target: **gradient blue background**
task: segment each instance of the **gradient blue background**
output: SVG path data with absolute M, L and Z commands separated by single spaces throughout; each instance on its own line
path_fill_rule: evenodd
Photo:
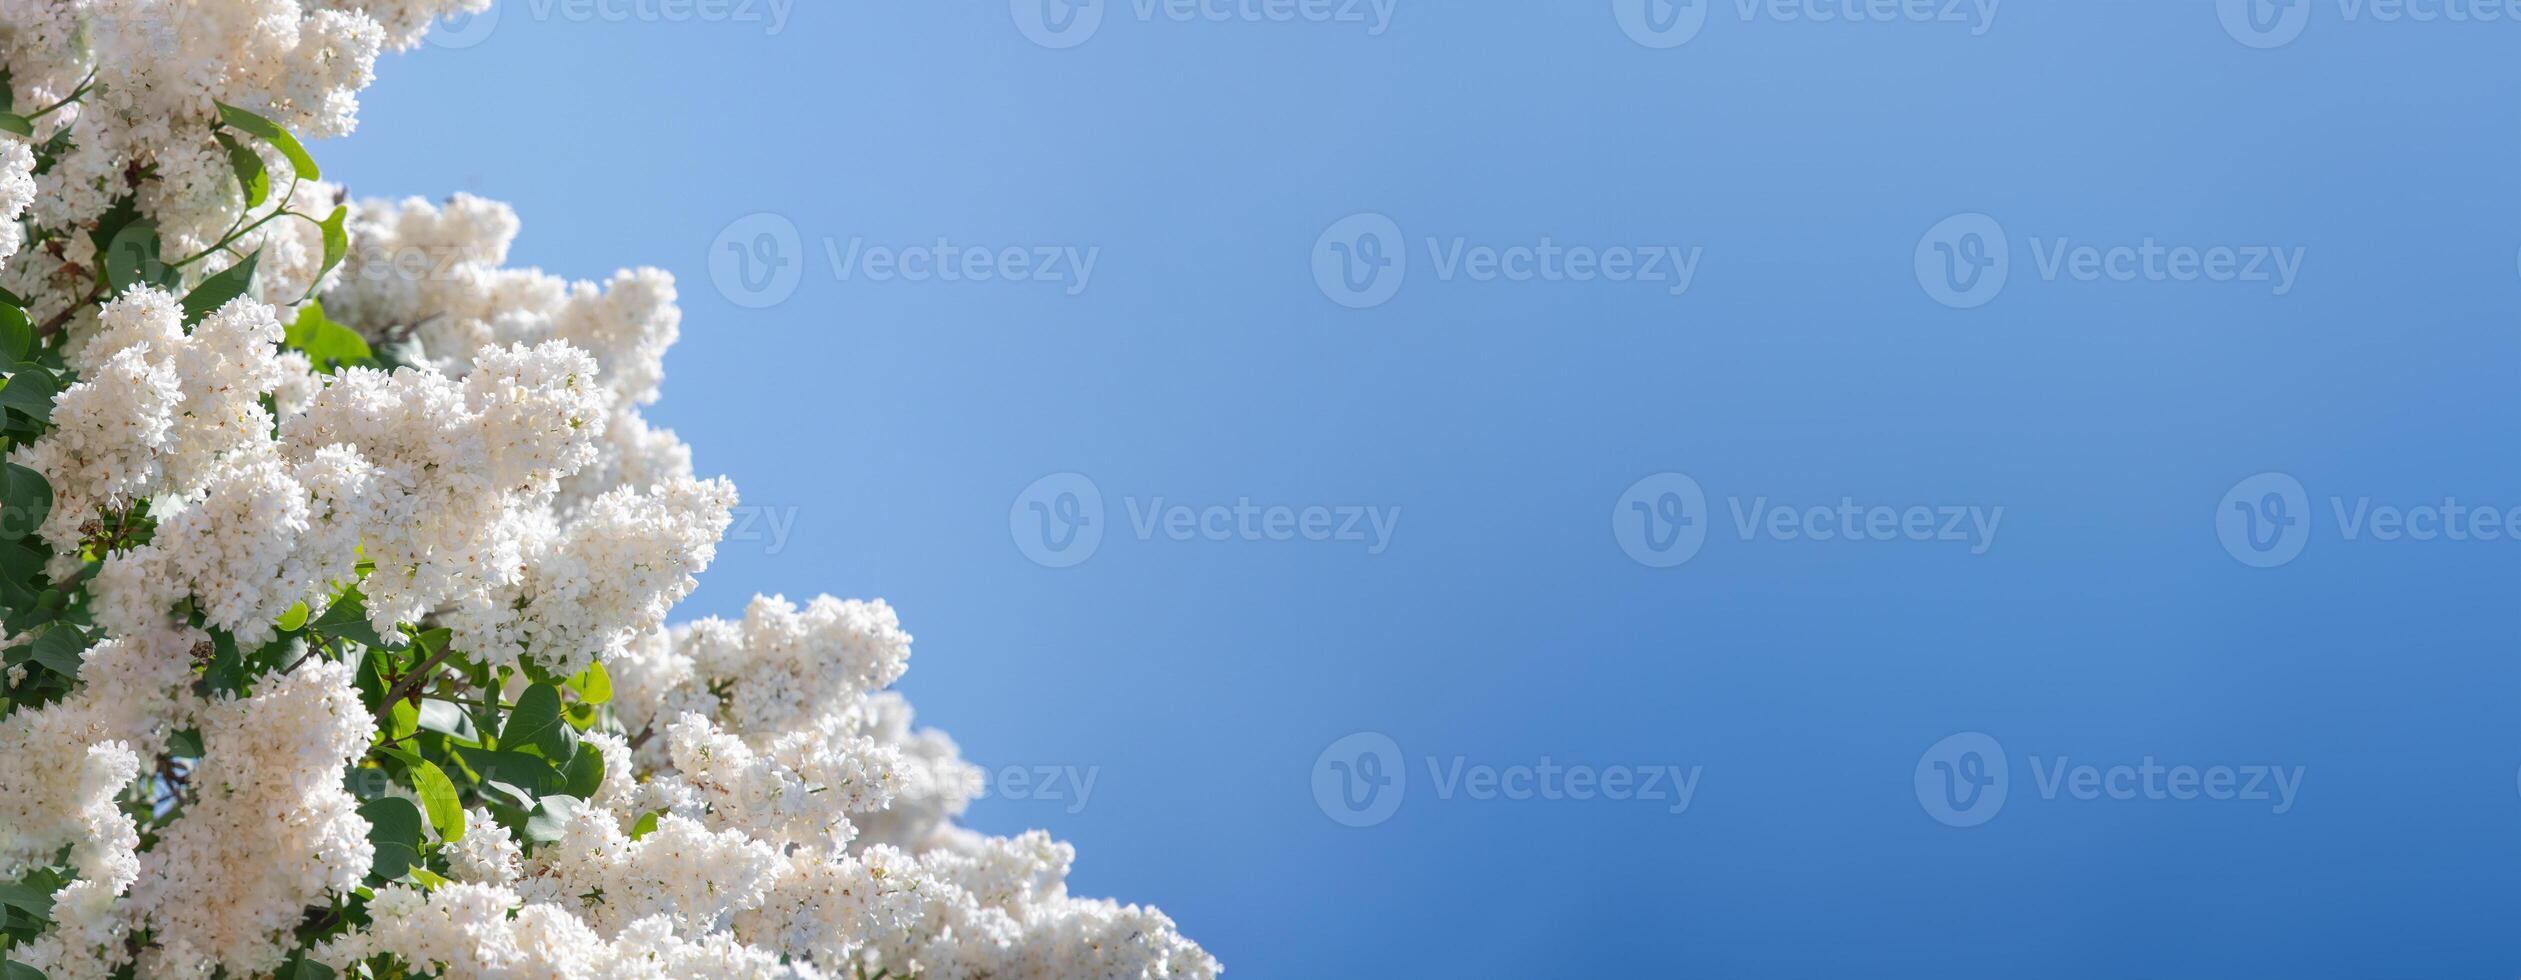
M 2521 24 L 2348 22 L 2325 0 L 2299 42 L 2266 52 L 2235 43 L 2208 2 L 2004 3 L 1984 37 L 1959 25 L 1745 22 L 1721 2 L 1698 38 L 1672 51 L 1632 44 L 1603 3 L 1401 3 L 1381 37 L 1355 25 L 1143 22 L 1116 0 L 1094 39 L 1069 51 L 1029 43 L 1001 3 L 804 3 L 775 37 L 759 23 L 586 23 L 512 3 L 482 44 L 386 58 L 355 135 L 314 149 L 361 196 L 472 192 L 512 202 L 526 221 L 515 259 L 578 278 L 651 263 L 680 276 L 687 318 L 658 418 L 759 505 L 796 510 L 789 542 L 730 542 L 682 615 L 735 614 L 755 591 L 888 597 L 919 640 L 905 691 L 979 763 L 1100 767 L 1090 804 L 991 798 L 970 819 L 995 833 L 1040 826 L 1080 845 L 1075 891 L 1160 905 L 1239 976 L 2513 976 L 2521 876 L 2514 613 L 2521 543 L 2342 541 L 2326 523 L 2327 497 L 2521 504 L 2514 68 Z M 1561 243 L 1702 245 L 1695 286 L 1437 281 L 1422 238 L 1527 245 L 1546 233 Z M 1995 546 L 1737 540 L 1722 510 L 1732 495 L 1792 502 L 2004 505 Z M 2253 284 L 2040 281 L 2029 237 L 2100 243 L 2299 244 L 2309 259 L 2290 296 Z M 1083 295 L 1035 284 L 836 282 L 819 241 L 919 244 L 944 234 L 964 243 L 1100 246 Z M 2292 813 L 2262 803 L 2038 799 L 2023 757 L 2309 767 Z M 1393 545 L 1137 540 L 1124 499 L 1370 505 L 1402 508 Z M 1435 799 L 1423 759 L 1529 763 L 1704 765 L 1695 804 Z M 2218 546 L 2211 514 L 2236 480 L 2274 469 L 2309 486 L 2324 526 L 2290 566 L 2252 570 Z M 1331 221 L 1371 209 L 1413 235 L 1412 279 L 1385 307 L 1342 310 L 1312 283 L 1308 253 Z M 1716 502 L 1716 533 L 1687 565 L 1643 568 L 1614 542 L 1611 505 L 1634 480 L 1663 470 L 1692 474 Z M 1929 225 L 1969 210 L 1995 214 L 2013 235 L 2012 283 L 1984 309 L 1947 310 L 1919 288 L 1910 257 Z M 739 310 L 710 286 L 706 250 L 729 221 L 758 210 L 789 216 L 813 253 L 796 295 L 771 310 Z M 1042 569 L 1013 546 L 1007 511 L 1028 483 L 1059 470 L 1090 475 L 1108 500 L 1113 533 L 1082 567 Z M 1410 755 L 1411 795 L 1389 823 L 1355 830 L 1327 819 L 1309 789 L 1317 753 L 1350 731 L 1386 732 Z M 1928 744 L 1973 729 L 2003 740 L 2017 780 L 1998 819 L 1963 831 L 1929 818 L 1910 781 Z

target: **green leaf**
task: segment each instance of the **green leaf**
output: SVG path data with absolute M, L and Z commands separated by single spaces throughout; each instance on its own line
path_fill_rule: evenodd
M 0 882 L 0 904 L 17 909 L 37 919 L 48 919 L 53 905 L 53 888 L 38 884 Z
M 204 672 L 204 681 L 213 691 L 242 694 L 248 678 L 248 670 L 241 651 L 232 633 L 218 628 L 205 628 L 213 643 L 213 655 Z
M 297 140 L 281 126 L 255 113 L 220 102 L 214 102 L 220 112 L 223 123 L 259 138 L 270 144 L 287 158 L 296 176 L 305 180 L 320 179 L 320 171 L 311 157 Z
M 50 486 L 41 474 L 18 463 L 0 464 L 0 509 L 0 536 L 21 537 L 32 534 L 47 518 L 53 497 Z M 0 389 L 0 400 L 5 400 L 6 389 Z M 22 377 L 41 372 L 22 372 Z
M 408 868 L 419 864 L 419 848 L 424 836 L 422 813 L 410 801 L 399 797 L 382 797 L 362 804 L 357 812 L 371 824 L 369 839 L 375 847 L 375 860 L 370 873 L 384 880 L 390 881 L 401 877 Z
M 656 829 L 661 815 L 666 811 L 660 810 L 652 810 L 642 814 L 631 828 L 629 836 L 633 841 L 637 841 Z
M 324 276 L 340 264 L 347 257 L 348 241 L 345 225 L 347 213 L 346 206 L 337 205 L 329 215 L 319 223 L 323 245 L 323 262 L 313 282 L 320 283 Z M 315 287 L 310 284 L 310 296 Z
M 336 980 L 337 974 L 327 966 L 304 958 L 303 950 L 293 954 L 290 960 L 273 975 L 276 980 Z M 427 873 L 424 868 L 419 873 Z
M 189 728 L 173 732 L 169 737 L 168 751 L 170 755 L 179 758 L 200 758 L 205 752 L 201 734 L 197 728 Z
M 11 960 L 0 963 L 0 980 L 47 980 L 45 974 L 31 966 Z
M 34 337 L 31 323 L 21 304 L 10 298 L 0 298 L 0 354 L 12 361 L 24 360 L 32 346 Z
M 15 113 L 0 112 L 0 130 L 16 134 L 21 137 L 32 138 L 34 131 L 31 121 Z
M 283 614 L 276 624 L 279 631 L 286 633 L 298 631 L 304 627 L 310 616 L 309 609 L 306 603 L 302 601 L 295 604 Z
M 220 130 L 215 136 L 226 152 L 239 179 L 248 210 L 260 206 L 269 198 L 270 181 L 266 166 L 258 153 L 236 141 L 225 132 Z
M 516 801 L 520 806 L 530 806 L 535 797 L 560 791 L 563 781 L 557 770 L 546 760 L 519 752 L 504 750 L 490 750 L 459 746 L 457 752 L 464 762 L 480 775 L 484 788 L 493 790 Z
M 328 319 L 323 313 L 320 302 L 309 301 L 301 306 L 295 319 L 284 335 L 284 347 L 305 352 L 316 367 L 325 373 L 332 373 L 334 365 L 359 365 L 376 363 L 369 345 L 356 331 Z
M 519 698 L 500 735 L 502 748 L 514 750 L 532 750 L 556 765 L 567 761 L 575 747 L 575 732 L 561 719 L 561 704 L 558 689 L 548 684 L 537 683 L 531 686 Z
M 424 867 L 414 866 L 410 871 L 410 876 L 413 882 L 419 885 L 425 890 L 433 891 L 451 883 L 448 879 Z
M 395 701 L 388 709 L 388 727 L 385 734 L 388 741 L 393 741 L 403 739 L 417 732 L 417 709 L 406 699 Z
M 245 294 L 250 288 L 254 271 L 259 255 L 259 250 L 231 266 L 206 278 L 189 292 L 182 300 L 183 322 L 188 326 L 195 324 L 230 301 Z
M 422 802 L 430 824 L 436 828 L 441 839 L 451 841 L 461 839 L 466 831 L 466 815 L 454 784 L 440 767 L 411 751 L 397 748 L 384 750 L 387 754 L 403 763 Z
M 346 638 L 373 648 L 383 648 L 388 645 L 369 622 L 369 615 L 364 606 L 364 597 L 354 586 L 333 602 L 322 615 L 307 625 L 308 630 L 327 638 Z
M 104 264 L 107 281 L 116 292 L 136 284 L 145 283 L 172 286 L 176 276 L 162 261 L 162 246 L 157 227 L 152 220 L 141 218 L 131 221 L 116 232 L 106 251 Z
M 605 772 L 602 754 L 596 751 L 580 751 L 572 757 L 564 770 L 562 791 L 567 795 L 591 800 L 601 788 Z
M 53 401 L 58 393 L 58 387 L 49 371 L 39 366 L 19 363 L 11 374 L 5 387 L 0 387 L 0 404 L 29 418 L 44 421 L 49 421 Z
M 419 707 L 417 723 L 420 730 L 438 733 L 463 742 L 478 742 L 478 736 L 471 719 L 458 705 L 444 701 L 431 699 L 423 701 Z
M 607 671 L 600 661 L 591 664 L 586 670 L 568 679 L 567 686 L 578 694 L 579 700 L 587 704 L 596 705 L 607 703 L 614 695 Z
M 76 678 L 83 662 L 83 654 L 88 645 L 88 639 L 75 625 L 57 622 L 46 627 L 32 642 L 31 659 L 66 677 Z
M 525 823 L 523 836 L 530 842 L 547 843 L 560 839 L 568 821 L 583 805 L 580 800 L 566 795 L 554 795 L 541 798 Z

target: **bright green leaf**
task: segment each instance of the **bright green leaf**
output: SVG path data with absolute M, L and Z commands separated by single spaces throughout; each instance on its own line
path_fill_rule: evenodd
M 225 124 L 268 142 L 289 161 L 295 174 L 303 180 L 320 179 L 320 171 L 313 160 L 296 138 L 279 125 L 255 113 L 223 103 L 215 103 Z
M 266 166 L 259 154 L 237 142 L 223 131 L 214 134 L 226 152 L 237 175 L 249 210 L 262 204 L 269 198 L 270 180 Z
M 451 841 L 461 839 L 466 831 L 466 816 L 454 784 L 440 767 L 413 752 L 403 749 L 387 749 L 386 753 L 404 764 L 413 784 L 413 788 L 420 797 L 431 825 L 436 828 L 441 839 Z
M 22 137 L 32 138 L 34 130 L 31 121 L 22 116 L 12 113 L 0 112 L 0 131 L 10 132 Z
M 575 733 L 562 721 L 559 691 L 550 685 L 537 683 L 531 686 L 519 698 L 501 733 L 501 745 L 508 749 L 537 751 L 545 759 L 557 764 L 566 762 L 575 746 Z
M 612 686 L 607 671 L 601 662 L 594 662 L 586 670 L 568 679 L 567 686 L 577 693 L 580 700 L 586 703 L 599 705 L 609 702 L 613 695 Z
M 304 627 L 310 616 L 309 609 L 306 603 L 302 601 L 295 604 L 281 616 L 277 623 L 277 629 L 282 632 L 294 632 Z
M 630 836 L 633 841 L 637 841 L 656 829 L 661 815 L 666 811 L 660 810 L 652 810 L 644 813 L 637 819 L 630 831 Z
M 319 223 L 323 245 L 323 262 L 314 280 L 319 281 L 346 258 L 348 250 L 348 239 L 345 225 L 347 213 L 346 206 L 337 205 L 329 215 Z

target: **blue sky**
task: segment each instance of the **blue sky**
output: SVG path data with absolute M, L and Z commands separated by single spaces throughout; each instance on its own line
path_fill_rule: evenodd
M 360 195 L 476 193 L 514 203 L 526 222 L 516 259 L 579 278 L 646 263 L 677 273 L 687 319 L 656 417 L 743 489 L 750 511 L 684 614 L 735 614 L 755 591 L 888 597 L 919 640 L 905 691 L 998 780 L 970 820 L 996 833 L 1043 826 L 1080 846 L 1075 891 L 1161 905 L 1240 976 L 2511 975 L 2520 803 L 2512 594 L 2521 574 L 2514 76 L 2521 12 L 2482 2 L 1881 3 L 1204 3 L 705 4 L 526 1 L 381 65 L 357 134 L 314 149 Z

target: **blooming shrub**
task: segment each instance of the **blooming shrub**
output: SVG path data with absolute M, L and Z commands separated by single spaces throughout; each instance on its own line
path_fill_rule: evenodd
M 884 602 L 759 598 L 739 620 L 664 625 L 728 527 L 735 488 L 694 476 L 687 449 L 641 419 L 681 320 L 669 276 L 642 268 L 597 285 L 503 266 L 517 218 L 489 200 L 349 201 L 297 140 L 348 132 L 377 54 L 414 45 L 433 17 L 487 0 L 0 0 L 0 608 L 0 972 L 6 980 L 123 977 L 1213 977 L 1219 967 L 1157 910 L 1069 897 L 1062 882 L 1074 853 L 1041 833 L 992 839 L 954 825 L 979 776 L 886 689 L 904 673 L 911 639 Z

